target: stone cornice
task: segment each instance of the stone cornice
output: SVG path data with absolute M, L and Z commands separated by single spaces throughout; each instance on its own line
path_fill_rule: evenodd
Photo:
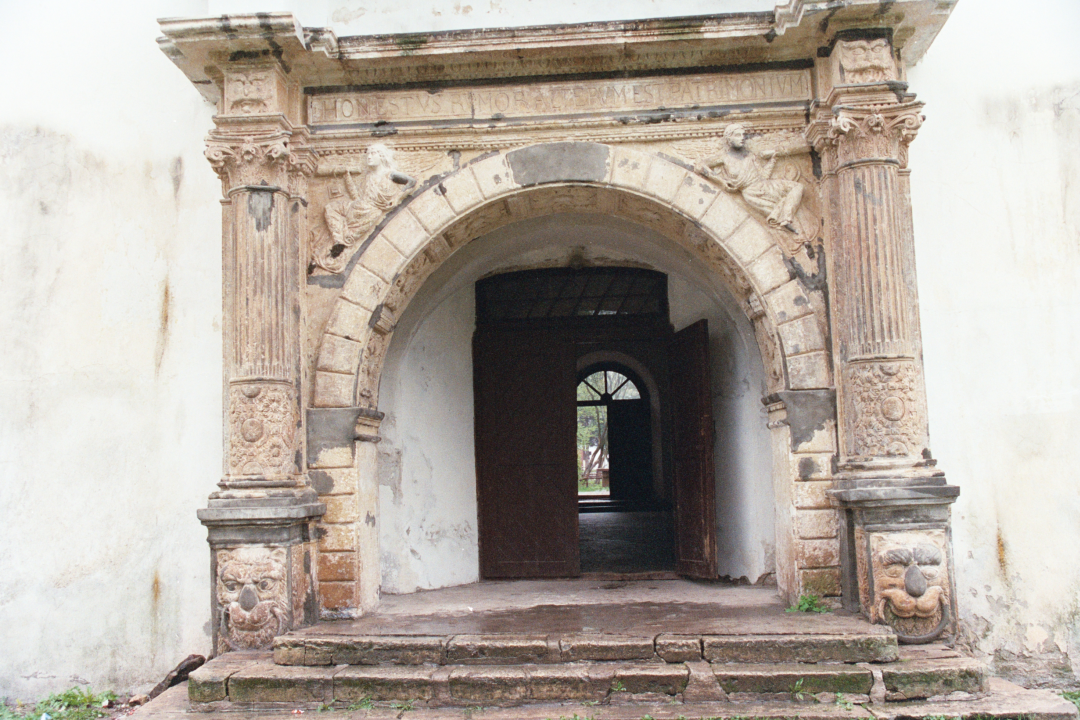
M 904 65 L 916 63 L 944 23 L 952 6 L 951 0 L 896 0 L 882 13 L 881 3 L 864 0 L 792 0 L 777 7 L 777 11 L 645 20 L 337 38 L 330 29 L 303 28 L 289 12 L 223 16 L 205 19 L 162 19 L 160 46 L 210 101 L 218 102 L 221 92 L 221 68 L 231 62 L 262 59 L 279 64 L 292 81 L 304 86 L 340 85 L 354 87 L 445 83 L 449 77 L 458 83 L 499 79 L 572 76 L 584 74 L 651 72 L 813 60 L 819 48 L 827 47 L 837 32 L 855 27 L 889 27 Z

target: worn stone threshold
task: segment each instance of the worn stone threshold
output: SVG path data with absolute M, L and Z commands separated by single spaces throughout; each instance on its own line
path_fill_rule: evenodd
M 197 715 L 208 720 L 255 720 L 316 713 L 320 720 L 526 720 L 712 720 L 774 720 L 796 718 L 803 720 L 833 720 L 839 718 L 857 718 L 879 720 L 906 720 L 931 717 L 974 719 L 1077 720 L 1077 709 L 1052 691 L 1029 690 L 1000 679 L 990 678 L 988 692 L 977 698 L 900 703 L 861 703 L 848 709 L 834 698 L 832 702 L 804 701 L 733 701 L 672 703 L 668 701 L 631 701 L 616 704 L 542 703 L 506 708 L 488 707 L 481 703 L 466 707 L 409 708 L 407 704 L 385 704 L 367 708 L 321 710 L 294 706 L 263 708 L 235 706 L 227 710 L 207 709 Z M 136 720 L 190 720 L 192 715 L 185 683 L 169 690 L 135 713 Z

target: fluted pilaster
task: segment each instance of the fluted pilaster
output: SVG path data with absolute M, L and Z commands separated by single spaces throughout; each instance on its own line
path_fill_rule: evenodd
M 807 135 L 821 159 L 828 212 L 829 285 L 838 407 L 839 463 L 832 498 L 845 511 L 841 534 L 843 589 L 846 606 L 861 609 L 872 621 L 889 623 L 905 642 L 924 642 L 948 632 L 955 620 L 955 589 L 952 578 L 949 506 L 959 489 L 948 485 L 930 455 L 924 378 L 921 358 L 912 230 L 908 192 L 907 150 L 922 123 L 922 106 L 897 78 L 897 68 L 888 37 L 869 31 L 856 31 L 839 38 L 824 67 L 834 84 L 825 102 L 815 108 Z

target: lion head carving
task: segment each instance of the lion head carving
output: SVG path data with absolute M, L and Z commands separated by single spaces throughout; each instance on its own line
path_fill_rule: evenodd
M 945 552 L 936 545 L 924 542 L 906 546 L 894 546 L 881 549 L 876 558 L 878 568 L 876 594 L 876 613 L 893 627 L 901 641 L 909 643 L 927 642 L 939 636 L 948 624 L 948 608 L 945 559 Z
M 287 595 L 286 568 L 286 550 L 282 548 L 244 547 L 231 550 L 218 551 L 217 597 L 221 613 L 221 626 L 220 641 L 224 650 L 258 649 L 269 647 L 274 637 L 287 631 L 290 625 Z

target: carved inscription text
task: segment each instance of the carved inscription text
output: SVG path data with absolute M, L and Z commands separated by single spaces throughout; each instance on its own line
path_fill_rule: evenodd
M 308 96 L 308 121 L 314 125 L 365 124 L 380 122 L 459 120 L 562 115 L 582 115 L 641 111 L 653 109 L 700 108 L 771 102 L 806 101 L 810 95 L 810 77 L 807 69 L 718 75 L 714 74 L 651 78 L 542 83 L 509 87 L 486 87 L 320 94 Z

